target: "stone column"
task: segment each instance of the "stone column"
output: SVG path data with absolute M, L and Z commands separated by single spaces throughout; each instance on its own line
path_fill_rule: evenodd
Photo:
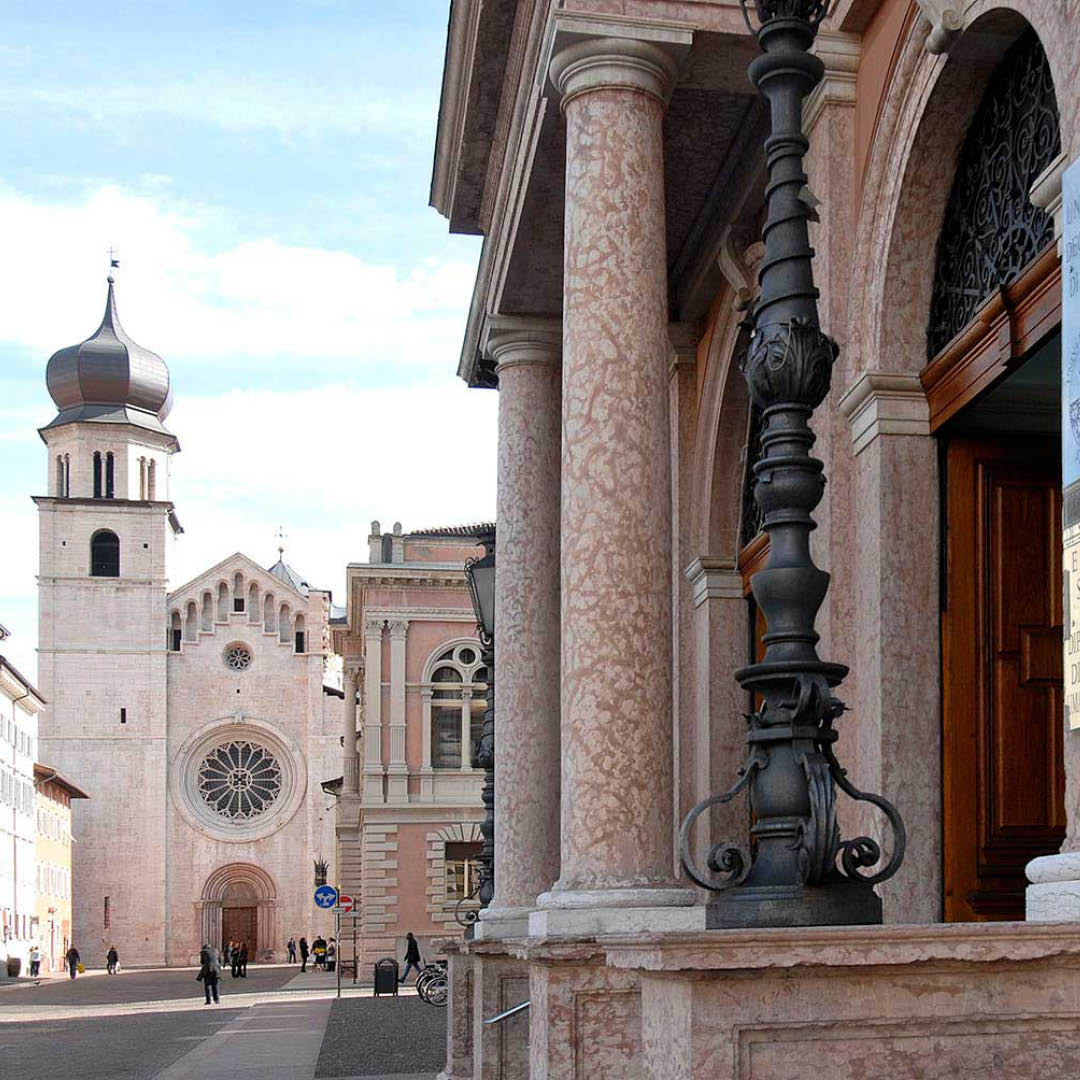
M 359 790 L 359 756 L 357 746 L 357 698 L 360 675 L 363 669 L 362 662 L 347 660 L 344 665 L 343 676 L 344 702 L 343 731 L 343 796 L 356 795 Z
M 406 641 L 408 624 L 407 620 L 396 620 L 389 623 L 390 637 L 390 706 L 389 749 L 387 801 L 393 803 L 403 803 L 408 801 L 408 769 L 406 758 Z M 400 532 L 400 526 L 395 522 L 395 530 Z
M 549 71 L 561 97 L 567 128 L 564 271 L 561 515 L 562 700 L 561 877 L 530 919 L 531 933 L 597 933 L 702 926 L 681 906 L 693 903 L 693 893 L 676 885 L 673 870 L 671 546 L 667 304 L 663 169 L 663 114 L 678 62 L 668 47 L 652 41 L 606 36 L 574 41 L 555 53 Z M 686 42 L 674 31 L 658 31 L 677 46 Z M 626 908 L 652 909 L 631 917 Z
M 560 597 L 561 327 L 558 321 L 500 316 L 488 320 L 485 349 L 496 365 L 499 387 L 498 501 L 495 685 L 497 689 L 496 772 L 495 894 L 476 931 L 478 937 L 517 936 L 528 932 L 527 915 L 540 894 L 550 889 L 559 875 L 560 707 Z
M 381 704 L 382 698 L 382 637 L 383 621 L 374 619 L 365 623 L 365 684 L 364 735 L 364 777 L 363 794 L 365 802 L 384 802 L 383 785 Z

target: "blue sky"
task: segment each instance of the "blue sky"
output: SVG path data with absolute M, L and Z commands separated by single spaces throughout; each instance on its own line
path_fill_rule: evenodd
M 449 237 L 445 221 L 427 206 L 448 11 L 448 0 L 379 3 L 369 0 L 96 3 L 36 1 L 8 3 L 0 27 L 0 129 L 5 135 L 0 177 L 0 229 L 6 247 L 0 274 L 0 514 L 5 556 L 0 571 L 0 620 L 16 634 L 0 648 L 34 678 L 36 519 L 30 496 L 43 491 L 46 456 L 35 430 L 55 414 L 44 388 L 44 368 L 51 351 L 89 336 L 100 320 L 109 245 L 119 249 L 118 310 L 128 333 L 168 362 L 177 403 L 169 423 L 184 448 L 174 461 L 172 494 L 186 531 L 173 552 L 174 586 L 238 548 L 267 565 L 275 557 L 273 533 L 284 525 L 289 558 L 310 580 L 342 594 L 345 562 L 365 558 L 368 522 L 401 520 L 407 528 L 492 517 L 494 510 L 495 395 L 466 389 L 454 376 L 479 246 L 475 237 Z

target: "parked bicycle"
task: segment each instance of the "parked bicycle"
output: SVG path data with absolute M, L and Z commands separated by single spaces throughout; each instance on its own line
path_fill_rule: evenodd
M 421 972 L 416 981 L 416 991 L 421 1000 L 430 1005 L 437 1007 L 446 1007 L 448 1002 L 448 979 L 447 962 L 443 960 L 428 964 Z

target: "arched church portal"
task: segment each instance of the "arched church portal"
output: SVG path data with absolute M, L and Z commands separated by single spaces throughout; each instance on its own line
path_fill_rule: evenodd
M 273 880 L 267 872 L 251 864 L 234 863 L 218 868 L 208 877 L 197 907 L 200 921 L 200 944 L 207 943 L 219 949 L 228 941 L 247 943 L 251 961 L 269 961 L 274 959 L 277 946 L 276 903 L 277 890 Z

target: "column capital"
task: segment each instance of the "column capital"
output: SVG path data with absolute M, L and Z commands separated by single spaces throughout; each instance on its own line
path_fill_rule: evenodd
M 382 631 L 384 624 L 384 620 L 380 619 L 370 619 L 365 622 L 364 629 L 365 637 L 372 638 L 381 636 Z
M 929 407 L 925 391 L 918 376 L 891 372 L 867 371 L 862 373 L 856 382 L 839 400 L 837 408 L 851 426 L 854 455 L 858 455 L 880 436 L 889 435 L 930 436 Z
M 486 318 L 481 340 L 482 353 L 494 362 L 496 374 L 510 367 L 531 364 L 547 365 L 557 367 L 561 362 L 562 340 L 562 324 L 560 319 L 506 315 L 490 315 Z
M 388 625 L 390 633 L 392 639 L 403 640 L 406 636 L 409 624 L 409 621 L 405 619 L 391 620 Z
M 616 18 L 565 14 L 556 17 L 549 26 L 546 46 L 547 68 L 551 82 L 560 96 L 563 109 L 575 97 L 593 90 L 611 88 L 639 91 L 650 95 L 665 103 L 673 89 L 679 66 L 692 41 L 692 31 L 682 26 Z
M 824 76 L 805 101 L 803 108 L 803 125 L 808 137 L 827 105 L 839 105 L 853 108 L 855 103 L 856 80 L 861 54 L 861 39 L 859 35 L 822 28 L 818 32 L 811 51 L 822 60 L 825 67 Z

